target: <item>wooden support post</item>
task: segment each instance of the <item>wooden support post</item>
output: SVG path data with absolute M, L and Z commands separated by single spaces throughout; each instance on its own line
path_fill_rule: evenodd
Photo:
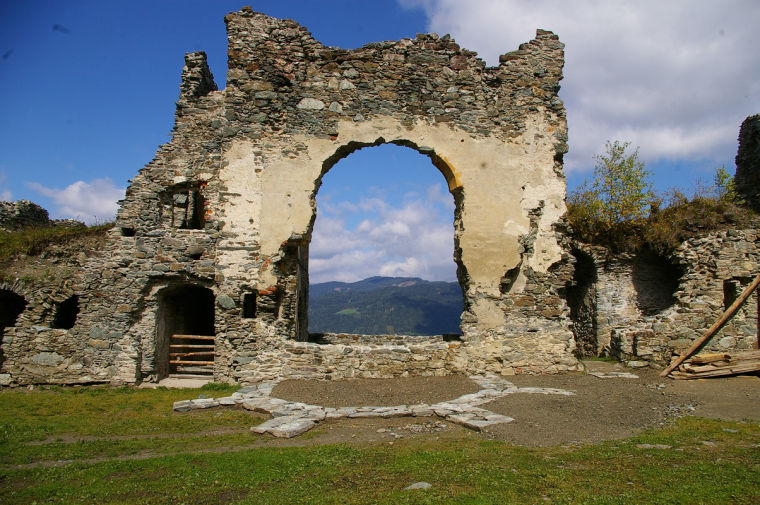
M 665 377 L 696 351 L 717 332 L 720 327 L 727 322 L 760 284 L 760 274 L 758 274 L 754 280 L 734 302 L 708 330 L 698 339 L 693 343 L 691 347 L 670 364 L 660 375 Z

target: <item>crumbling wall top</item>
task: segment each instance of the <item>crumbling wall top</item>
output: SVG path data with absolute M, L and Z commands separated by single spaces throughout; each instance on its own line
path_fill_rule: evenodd
M 278 131 L 330 135 L 338 118 L 364 120 L 376 115 L 394 116 L 406 122 L 423 120 L 433 123 L 446 123 L 476 135 L 514 137 L 524 131 L 524 119 L 530 112 L 543 111 L 564 124 L 564 107 L 557 96 L 564 60 L 564 46 L 553 32 L 538 30 L 535 39 L 502 56 L 498 67 L 487 67 L 475 52 L 463 49 L 448 35 L 420 34 L 414 39 L 373 43 L 351 50 L 324 46 L 295 21 L 275 19 L 245 8 L 239 12 L 228 14 L 225 19 L 229 41 L 226 104 L 235 107 L 235 119 L 266 123 Z M 564 126 L 555 130 L 561 152 L 566 152 Z

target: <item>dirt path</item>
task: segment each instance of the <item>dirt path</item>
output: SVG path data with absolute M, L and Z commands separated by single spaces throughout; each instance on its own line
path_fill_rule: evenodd
M 691 415 L 730 420 L 760 420 L 760 377 L 747 376 L 687 381 L 660 378 L 656 370 L 626 370 L 621 365 L 602 362 L 587 362 L 587 371 L 614 371 L 634 373 L 638 379 L 600 378 L 583 373 L 542 376 L 516 376 L 506 378 L 519 387 L 549 387 L 569 390 L 576 393 L 572 396 L 515 393 L 480 406 L 496 413 L 515 418 L 514 422 L 487 427 L 480 435 L 521 445 L 538 446 L 572 443 L 582 444 L 627 437 L 663 423 L 674 416 Z M 443 401 L 478 390 L 476 385 L 464 376 L 416 377 L 393 379 L 366 379 L 331 381 L 290 380 L 279 384 L 272 393 L 273 397 L 333 407 L 368 405 L 394 405 Z M 394 420 L 355 420 L 357 433 L 350 434 L 354 439 L 380 429 L 392 430 L 421 420 L 403 418 Z M 337 422 L 327 422 L 314 437 L 326 443 L 341 442 L 340 435 L 329 433 L 329 428 L 338 426 Z

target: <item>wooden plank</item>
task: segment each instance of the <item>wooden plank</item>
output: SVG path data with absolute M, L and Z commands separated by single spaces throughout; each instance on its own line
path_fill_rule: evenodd
M 171 344 L 169 347 L 173 349 L 185 348 L 192 349 L 211 349 L 213 350 L 215 346 L 213 344 L 209 345 L 205 344 Z
M 760 284 L 760 274 L 758 274 L 753 281 L 735 301 L 707 331 L 698 339 L 694 342 L 690 348 L 670 364 L 660 375 L 664 378 L 695 352 L 721 328 L 734 314 L 743 303 L 748 299 L 751 294 Z
M 760 371 L 760 361 L 756 361 L 754 362 L 750 362 L 716 368 L 711 371 L 706 371 L 698 373 L 678 372 L 673 373 L 674 378 L 681 379 L 694 379 L 714 377 L 732 375 Z
M 174 360 L 170 360 L 169 362 L 170 364 L 181 365 L 213 365 L 215 361 L 196 361 Z
M 689 361 L 693 364 L 706 364 L 718 361 L 730 361 L 730 356 L 725 353 L 712 353 L 710 354 L 705 354 L 693 356 Z
M 760 360 L 760 350 L 749 350 L 747 351 L 740 351 L 728 353 L 718 353 L 699 355 L 694 356 L 685 362 L 682 366 L 688 366 L 714 364 L 720 366 L 721 362 L 730 363 L 735 363 L 748 360 Z
M 742 351 L 734 352 L 730 354 L 730 361 L 732 362 L 744 360 L 760 360 L 760 350 L 748 350 L 746 351 Z
M 698 366 L 690 365 L 685 363 L 681 368 L 685 371 L 689 373 L 699 373 L 718 369 L 723 366 L 730 366 L 729 362 L 712 362 L 714 363 L 703 365 L 696 365 Z
M 200 356 L 213 356 L 216 354 L 213 352 L 186 352 L 182 353 L 170 353 L 170 357 L 179 357 Z
M 215 340 L 215 336 L 190 335 L 175 334 L 170 337 L 173 339 L 179 339 L 202 340 L 206 340 L 211 341 Z

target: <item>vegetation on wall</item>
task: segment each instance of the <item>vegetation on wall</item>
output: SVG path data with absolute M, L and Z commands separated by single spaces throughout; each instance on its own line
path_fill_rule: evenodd
M 615 251 L 635 251 L 647 248 L 662 253 L 668 253 L 689 237 L 725 227 L 739 228 L 752 226 L 755 215 L 736 194 L 734 179 L 724 167 L 716 168 L 712 186 L 699 187 L 691 197 L 676 189 L 671 189 L 663 195 L 656 195 L 649 180 L 650 173 L 638 158 L 638 148 L 631 151 L 629 142 L 615 141 L 606 143 L 606 152 L 594 158 L 596 162 L 593 177 L 568 195 L 568 217 L 574 237 L 584 242 L 607 247 Z
M 39 255 L 49 246 L 53 244 L 63 244 L 79 238 L 95 236 L 104 234 L 107 230 L 113 227 L 113 222 L 89 227 L 85 226 L 72 227 L 68 226 L 55 226 L 35 228 L 29 228 L 17 231 L 0 233 L 0 266 L 20 254 L 31 256 Z

